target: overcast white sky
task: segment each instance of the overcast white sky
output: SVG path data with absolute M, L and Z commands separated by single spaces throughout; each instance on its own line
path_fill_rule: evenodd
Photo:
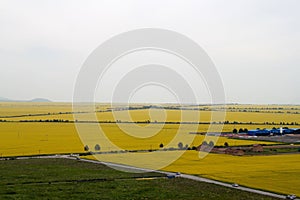
M 228 102 L 249 103 L 269 103 L 300 104 L 299 84 L 300 86 L 300 1 L 296 0 L 224 0 L 190 1 L 158 0 L 82 1 L 29 0 L 25 1 L 7 0 L 0 0 L 0 97 L 5 97 L 13 99 L 29 99 L 39 97 L 48 98 L 55 101 L 71 101 L 75 81 L 81 66 L 89 54 L 104 41 L 117 34 L 134 29 L 149 27 L 169 29 L 184 34 L 202 46 L 214 62 L 222 78 Z

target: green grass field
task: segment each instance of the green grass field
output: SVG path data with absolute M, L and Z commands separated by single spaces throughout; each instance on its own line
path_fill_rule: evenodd
M 0 161 L 0 199 L 182 199 L 251 199 L 274 199 L 268 197 L 210 184 L 198 182 L 180 178 L 172 179 L 167 179 L 160 174 L 154 173 L 127 173 L 118 171 L 102 165 L 82 162 L 81 161 L 62 159 L 30 159 L 28 160 L 18 160 Z M 158 177 L 155 179 L 146 179 L 146 177 Z

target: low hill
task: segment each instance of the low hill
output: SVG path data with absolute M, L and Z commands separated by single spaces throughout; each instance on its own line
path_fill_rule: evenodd
M 29 101 L 30 102 L 53 102 L 51 100 L 43 98 L 36 98 Z
M 0 102 L 52 102 L 51 100 L 43 98 L 35 98 L 31 100 L 15 100 L 2 97 L 0 97 Z

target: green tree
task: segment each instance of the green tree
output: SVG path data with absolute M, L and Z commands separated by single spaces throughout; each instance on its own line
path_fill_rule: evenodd
M 84 151 L 89 151 L 89 146 L 87 145 L 84 146 Z
M 95 150 L 96 151 L 100 151 L 101 148 L 99 144 L 96 144 L 94 148 Z
M 183 149 L 183 143 L 181 142 L 178 143 L 178 148 L 181 149 Z
M 203 141 L 202 144 L 203 145 L 205 146 L 208 145 L 207 141 Z

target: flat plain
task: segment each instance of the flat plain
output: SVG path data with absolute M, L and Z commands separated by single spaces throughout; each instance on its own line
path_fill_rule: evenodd
M 300 118 L 300 106 L 288 105 L 242 105 L 212 106 L 203 105 L 199 106 L 186 106 L 183 111 L 176 105 L 152 106 L 152 107 L 136 104 L 129 107 L 120 106 L 112 108 L 110 105 L 100 104 L 95 105 L 96 112 L 91 111 L 87 105 L 81 105 L 81 112 L 74 113 L 71 103 L 0 103 L 0 157 L 48 154 L 58 154 L 85 153 L 84 146 L 88 144 L 90 151 L 94 151 L 94 145 L 99 144 L 101 148 L 100 152 L 127 151 L 140 151 L 159 150 L 162 143 L 164 149 L 177 148 L 180 142 L 190 148 L 199 146 L 204 140 L 214 140 L 216 145 L 222 146 L 226 143 L 230 146 L 238 146 L 258 144 L 270 145 L 278 143 L 272 142 L 235 139 L 230 139 L 226 137 L 213 138 L 198 134 L 190 134 L 195 131 L 201 133 L 208 131 L 221 130 L 225 132 L 230 132 L 234 129 L 278 128 L 280 126 L 287 126 L 291 128 L 299 128 Z M 175 154 L 182 155 L 163 168 L 164 170 L 198 175 L 226 182 L 235 182 L 242 185 L 285 194 L 294 193 L 300 196 L 299 190 L 300 182 L 297 178 L 300 174 L 300 159 L 299 154 L 264 156 L 235 156 L 215 154 L 210 154 L 203 159 L 199 158 L 199 153 L 193 150 L 185 151 L 160 151 L 156 152 L 160 159 L 171 157 Z M 135 165 L 143 167 L 147 166 L 151 168 L 151 158 L 146 162 L 139 159 L 143 153 L 99 154 L 104 161 Z M 225 112 L 226 107 L 225 118 L 210 124 L 212 114 Z M 202 123 L 195 124 L 198 120 Z M 219 123 L 224 120 L 225 124 Z M 77 133 L 80 127 L 80 134 Z

